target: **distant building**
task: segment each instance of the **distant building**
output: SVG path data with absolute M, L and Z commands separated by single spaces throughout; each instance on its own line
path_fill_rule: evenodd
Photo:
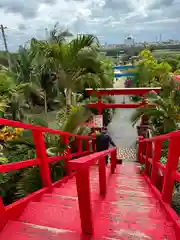
M 124 43 L 125 45 L 130 47 L 135 45 L 135 41 L 133 36 L 131 35 L 129 36 L 128 37 L 124 39 Z

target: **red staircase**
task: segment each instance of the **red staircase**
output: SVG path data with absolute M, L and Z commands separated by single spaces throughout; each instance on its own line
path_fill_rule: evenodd
M 135 240 L 139 239 L 170 240 L 180 239 L 180 219 L 170 207 L 168 197 L 170 193 L 169 188 L 172 184 L 171 178 L 180 179 L 179 174 L 174 169 L 175 165 L 170 164 L 170 159 L 177 160 L 178 151 L 175 152 L 177 137 L 177 133 L 172 133 L 170 139 L 168 161 L 166 168 L 161 166 L 158 161 L 161 148 L 161 142 L 169 136 L 147 140 L 140 138 L 138 156 L 141 163 L 145 163 L 145 172 L 141 175 L 140 164 L 133 162 L 126 162 L 121 165 L 116 165 L 116 149 L 110 149 L 106 151 L 98 153 L 97 152 L 89 154 L 90 137 L 74 136 L 79 139 L 83 138 L 88 142 L 87 149 L 84 153 L 80 149 L 76 155 L 77 159 L 71 161 L 72 154 L 67 151 L 65 155 L 54 158 L 48 158 L 45 153 L 45 149 L 36 148 L 37 154 L 37 159 L 23 162 L 3 165 L 0 166 L 0 172 L 5 172 L 22 167 L 33 166 L 36 162 L 42 170 L 41 174 L 44 187 L 40 190 L 6 207 L 0 204 L 0 225 L 1 229 L 0 240 L 26 240 L 30 239 L 43 240 L 54 240 L 58 239 L 69 240 L 96 240 L 105 239 L 110 240 L 121 239 L 126 240 L 130 239 Z M 52 184 L 48 174 L 48 162 L 66 159 L 66 163 L 67 171 L 69 175 L 56 183 Z M 21 127 L 34 130 L 35 143 L 42 147 L 44 143 L 42 138 L 37 141 L 37 137 L 39 133 L 50 131 L 53 132 L 52 130 L 24 124 Z M 165 177 L 162 193 L 156 187 L 159 166 L 164 169 Z M 20 127 L 18 123 L 12 121 L 2 120 L 6 121 L 6 125 Z M 111 155 L 111 161 L 109 165 L 105 167 L 105 156 Z M 56 131 L 53 133 L 64 135 L 67 143 L 69 137 L 69 133 L 63 133 Z M 152 142 L 155 142 L 154 155 L 150 156 L 152 152 Z

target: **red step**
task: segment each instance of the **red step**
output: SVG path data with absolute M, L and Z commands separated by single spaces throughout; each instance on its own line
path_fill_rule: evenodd
M 53 190 L 53 194 L 59 195 L 62 196 L 77 197 L 77 190 L 75 185 L 75 187 L 73 186 L 69 186 L 71 185 L 67 186 L 67 188 L 54 188 Z M 91 199 L 93 200 L 97 200 L 99 197 L 99 184 L 95 184 L 97 185 L 91 186 Z
M 72 187 L 70 186 L 65 187 L 67 188 L 54 188 L 53 190 L 53 194 L 61 195 L 64 196 L 77 197 L 77 192 L 76 187 L 72 186 Z
M 60 228 L 78 231 L 79 232 L 81 232 L 80 218 L 79 213 L 79 208 L 74 206 L 75 205 L 65 206 L 66 205 L 56 203 L 52 201 L 52 203 L 50 202 L 33 202 L 29 203 L 29 204 L 21 216 L 20 215 L 19 221 L 29 223 L 35 224 L 37 225 L 50 227 L 55 228 Z
M 45 195 L 41 198 L 41 202 L 44 202 L 52 204 L 58 205 L 58 204 L 66 206 L 70 206 L 78 208 L 78 199 L 77 197 L 65 196 L 60 195 L 56 194 L 43 194 Z
M 0 240 L 28 240 L 32 239 L 41 240 L 90 240 L 99 240 L 103 239 L 124 240 L 130 239 L 149 240 L 147 239 L 156 240 L 178 240 L 175 235 L 173 223 L 169 221 L 167 213 L 163 209 L 146 182 L 143 177 L 139 175 L 134 163 L 121 166 L 117 166 L 117 171 L 114 175 L 109 175 L 110 168 L 107 167 L 107 193 L 104 198 L 100 197 L 99 192 L 98 176 L 97 171 L 93 168 L 91 175 L 91 189 L 92 208 L 94 227 L 94 237 L 85 236 L 81 236 L 81 227 L 78 202 L 75 178 L 69 180 L 66 184 L 59 188 L 54 188 L 52 194 L 44 194 L 39 202 L 30 202 L 17 222 L 9 222 L 0 235 Z M 127 172 L 131 171 L 133 177 L 121 175 L 122 171 Z
M 98 240 L 101 238 L 91 238 L 91 236 L 81 236 L 81 234 L 66 230 L 62 229 L 53 228 L 40 226 L 34 224 L 30 224 L 16 221 L 9 221 L 5 228 L 3 230 L 0 235 L 0 239 L 3 240 L 61 240 L 59 239 L 66 240 Z

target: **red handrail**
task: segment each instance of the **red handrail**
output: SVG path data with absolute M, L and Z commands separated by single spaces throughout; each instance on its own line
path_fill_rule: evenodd
M 80 157 L 84 155 L 90 154 L 90 144 L 92 143 L 93 152 L 95 149 L 95 138 L 91 136 L 83 136 L 66 132 L 62 132 L 58 130 L 55 130 L 39 126 L 35 126 L 31 124 L 27 124 L 6 119 L 0 118 L 0 125 L 2 125 L 31 130 L 32 132 L 36 154 L 36 158 L 35 159 L 20 161 L 22 162 L 11 163 L 0 165 L 0 173 L 12 171 L 21 169 L 27 167 L 37 166 L 38 165 L 40 169 L 40 173 L 42 181 L 43 188 L 52 188 L 52 184 L 49 167 L 49 163 L 52 162 L 63 160 L 65 161 L 66 174 L 70 176 L 69 161 L 74 157 Z M 78 152 L 76 153 L 71 153 L 69 147 L 66 148 L 64 153 L 59 156 L 52 157 L 48 157 L 46 152 L 46 148 L 44 140 L 44 133 L 49 133 L 58 135 L 62 136 L 62 139 L 65 145 L 68 146 L 70 137 L 75 137 L 77 142 Z M 5 209 L 0 196 L 0 214 L 2 220 L 7 218 Z M 86 141 L 86 151 L 83 152 L 82 147 L 82 141 Z M 0 229 L 5 225 L 3 220 L 0 224 Z
M 63 136 L 74 137 L 76 137 L 82 139 L 87 139 L 87 140 L 91 138 L 88 136 L 83 136 L 75 134 L 74 134 L 67 132 L 63 132 L 59 130 L 56 130 L 52 129 L 39 126 L 34 126 L 34 125 L 21 122 L 11 120 L 3 119 L 5 118 L 0 118 L 0 125 L 10 126 L 16 128 L 20 128 L 25 129 L 38 131 L 43 132 L 55 134 Z
M 155 191 L 161 200 L 167 211 L 170 215 L 178 227 L 180 234 L 180 219 L 171 207 L 170 205 L 172 200 L 172 196 L 174 188 L 174 182 L 176 181 L 180 182 L 180 174 L 177 170 L 180 153 L 180 131 L 175 131 L 177 132 L 173 132 L 159 136 L 154 137 L 145 139 L 141 135 L 138 142 L 138 159 L 141 164 L 145 164 L 145 168 L 144 173 L 148 181 Z M 163 141 L 169 140 L 168 148 L 168 152 L 166 165 L 163 165 L 160 161 L 162 149 L 162 145 Z M 159 176 L 160 171 L 162 173 L 161 178 L 163 177 L 162 189 L 158 189 L 159 183 L 158 184 Z
M 111 156 L 111 173 L 114 173 L 116 166 L 116 148 L 112 148 L 101 152 L 97 152 L 87 156 L 85 156 L 69 162 L 69 164 L 70 168 L 76 171 L 76 183 L 78 196 L 79 208 L 80 213 L 81 221 L 82 232 L 85 234 L 93 234 L 93 222 L 92 217 L 90 189 L 89 171 L 89 167 L 93 165 L 94 163 L 98 161 L 99 165 L 99 178 L 100 194 L 105 196 L 106 192 L 106 172 L 105 157 L 110 154 Z

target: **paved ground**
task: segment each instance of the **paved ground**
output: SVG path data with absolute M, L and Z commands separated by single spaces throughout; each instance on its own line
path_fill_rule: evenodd
M 135 159 L 136 155 L 135 147 L 135 143 L 137 138 L 137 135 L 136 128 L 133 128 L 131 122 L 130 123 L 130 118 L 134 110 L 135 109 L 117 109 L 114 117 L 110 125 L 109 126 L 109 132 L 116 144 L 119 149 L 120 154 L 122 158 L 131 159 Z M 130 102 L 129 97 L 127 96 L 115 96 L 115 99 L 116 103 L 121 103 L 123 102 L 123 98 L 125 97 L 125 101 L 126 103 Z M 123 88 L 125 79 L 121 79 L 114 84 L 115 89 L 116 88 Z

